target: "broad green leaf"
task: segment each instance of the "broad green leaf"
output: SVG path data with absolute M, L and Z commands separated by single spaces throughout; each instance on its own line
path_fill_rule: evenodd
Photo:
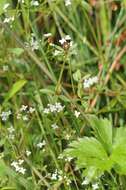
M 96 139 L 92 137 L 91 138 L 85 137 L 84 138 L 79 140 L 80 141 L 74 141 L 74 142 L 70 144 L 70 148 L 69 148 L 65 151 L 65 155 L 72 156 L 70 157 L 75 157 L 77 158 L 77 162 L 76 162 L 78 167 L 81 168 L 95 167 L 100 170 L 109 170 L 111 167 L 111 162 L 110 164 L 109 159 L 105 150 L 101 143 Z
M 6 93 L 5 99 L 3 105 L 5 103 L 15 95 L 26 83 L 27 81 L 25 79 L 21 79 L 23 80 L 20 80 L 13 84 L 12 88 L 11 88 L 7 94 Z
M 106 151 L 110 154 L 112 149 L 112 127 L 111 122 L 107 119 L 99 119 L 95 116 L 89 116 L 89 122 L 91 125 L 94 131 L 95 136 L 103 145 Z

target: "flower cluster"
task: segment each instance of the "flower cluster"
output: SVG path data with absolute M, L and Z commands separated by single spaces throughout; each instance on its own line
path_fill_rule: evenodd
M 2 120 L 2 121 L 6 121 L 12 113 L 11 113 L 10 109 L 9 111 L 3 112 L 0 114 L 0 116 Z
M 71 37 L 68 35 L 65 36 L 65 37 L 59 40 L 59 41 L 62 46 L 65 42 L 70 41 L 71 41 Z
M 58 113 L 62 111 L 63 111 L 63 110 L 65 106 L 62 106 L 60 102 L 56 102 L 55 104 L 49 104 L 48 103 L 47 108 L 46 107 L 43 111 L 43 113 L 49 114 L 47 113 Z
M 15 133 L 15 130 L 13 126 L 12 126 L 7 129 L 9 134 L 8 137 L 10 140 L 13 140 L 15 136 L 14 131 Z
M 32 114 L 35 110 L 36 109 L 32 107 L 28 107 L 27 105 L 22 105 L 20 109 L 19 110 L 19 111 L 17 115 L 17 119 L 22 119 L 24 121 L 28 121 L 29 119 L 29 114 Z
M 26 170 L 22 165 L 24 162 L 25 161 L 20 159 L 17 161 L 13 161 L 11 164 L 12 167 L 14 167 L 15 171 L 24 175 L 26 171 Z
M 54 173 L 52 173 L 51 178 L 51 180 L 66 181 L 66 183 L 68 186 L 71 182 L 70 178 L 69 180 L 68 178 L 65 174 L 64 176 L 63 173 L 61 170 L 59 171 L 56 169 Z
M 54 130 L 59 128 L 57 124 L 55 123 L 50 126 L 54 129 Z
M 5 23 L 9 23 L 14 21 L 14 16 L 10 17 L 6 17 L 3 22 Z
M 83 84 L 84 88 L 90 88 L 90 87 L 98 82 L 98 77 L 96 76 L 94 77 L 90 77 L 92 78 L 85 79 Z
M 32 33 L 30 37 L 30 38 L 29 42 L 25 42 L 26 49 L 27 48 L 31 48 L 32 51 L 40 49 L 39 48 L 39 44 L 35 37 L 36 36 Z

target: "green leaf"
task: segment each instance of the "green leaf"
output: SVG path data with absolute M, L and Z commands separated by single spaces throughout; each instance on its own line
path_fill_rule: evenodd
M 8 2 L 5 0 L 0 0 L 0 16 L 3 12 L 4 14 L 4 8 L 3 10 L 4 5 Z
M 111 122 L 107 119 L 99 119 L 95 116 L 89 116 L 89 122 L 91 125 L 94 131 L 95 137 L 101 142 L 108 154 L 110 154 L 112 149 L 112 127 Z
M 27 81 L 25 79 L 21 79 L 23 80 L 20 80 L 13 84 L 12 88 L 11 88 L 7 94 L 6 93 L 5 99 L 3 104 L 4 104 L 16 94 L 26 83 Z
M 87 168 L 91 167 L 91 166 L 96 168 L 101 171 L 108 170 L 111 168 L 111 162 L 109 162 L 109 159 L 105 150 L 101 143 L 96 139 L 92 137 L 91 138 L 85 137 L 82 139 L 77 140 L 79 141 L 75 141 L 70 144 L 70 148 L 67 149 L 64 154 L 68 156 L 75 157 L 77 158 L 77 162 L 76 162 L 78 167 L 81 168 Z
M 12 53 L 16 55 L 16 56 L 20 56 L 24 51 L 24 49 L 20 48 L 11 48 L 10 51 Z
M 74 80 L 78 82 L 79 81 L 81 80 L 81 73 L 79 69 L 73 74 L 73 76 Z

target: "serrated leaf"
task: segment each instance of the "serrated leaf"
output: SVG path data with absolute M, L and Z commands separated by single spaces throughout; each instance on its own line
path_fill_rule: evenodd
M 99 119 L 95 116 L 89 116 L 89 122 L 91 125 L 94 131 L 95 136 L 103 145 L 106 151 L 110 154 L 110 153 L 112 149 L 112 126 L 111 122 L 107 119 Z
M 109 170 L 111 167 L 111 162 L 110 164 L 109 159 L 105 150 L 101 143 L 96 139 L 92 137 L 91 138 L 85 137 L 83 139 L 79 139 L 79 141 L 74 141 L 74 142 L 70 144 L 70 148 L 66 150 L 65 155 L 68 155 L 72 157 L 76 157 L 77 158 L 77 162 L 76 162 L 78 167 L 81 168 L 95 167 L 100 170 Z

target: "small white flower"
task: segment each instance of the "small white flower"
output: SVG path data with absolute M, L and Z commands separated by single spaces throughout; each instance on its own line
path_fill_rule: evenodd
M 46 107 L 43 111 L 43 113 L 56 113 L 57 112 L 58 113 L 62 111 L 63 111 L 63 110 L 65 106 L 62 106 L 61 103 L 57 102 L 54 104 L 49 104 L 48 103 L 47 108 Z
M 21 166 L 24 162 L 24 160 L 20 159 L 18 161 L 19 166 L 20 164 Z
M 64 159 L 66 160 L 64 161 L 66 161 L 70 162 L 73 158 L 72 157 L 68 157 Z
M 57 174 L 58 175 L 57 173 L 53 173 L 51 177 L 52 180 L 57 180 L 58 178 Z
M 36 0 L 32 0 L 31 2 L 31 6 L 39 6 L 39 2 Z
M 43 142 L 39 142 L 36 146 L 39 148 L 41 148 L 46 145 L 46 143 L 44 139 Z
M 69 140 L 71 136 L 72 135 L 66 134 L 66 137 L 65 135 L 66 140 Z
M 26 151 L 26 155 L 29 156 L 31 155 L 31 151 L 27 150 Z
M 6 23 L 8 23 L 14 21 L 14 16 L 12 17 L 5 18 L 3 22 Z
M 23 114 L 18 113 L 17 115 L 17 119 L 21 119 L 22 115 Z
M 47 38 L 52 36 L 52 34 L 50 33 L 46 33 L 45 32 L 44 37 L 48 37 Z
M 58 159 L 63 159 L 64 158 L 62 154 L 61 153 L 58 157 Z
M 65 37 L 64 39 L 63 37 L 60 41 L 59 39 L 60 44 L 63 45 L 66 41 Z
M 71 0 L 65 0 L 65 6 L 67 6 L 71 5 Z
M 29 109 L 29 113 L 33 113 L 35 110 L 35 108 L 31 107 Z
M 27 111 L 25 110 L 29 107 L 26 105 L 22 105 L 20 109 L 21 113 L 23 111 Z
M 61 54 L 62 52 L 58 50 L 55 50 L 54 52 L 54 56 L 57 56 Z
M 15 167 L 16 168 L 18 166 L 18 162 L 17 161 L 13 161 L 11 164 L 11 166 Z
M 54 129 L 58 129 L 58 125 L 55 123 L 50 126 Z
M 92 78 L 85 79 L 83 84 L 84 88 L 90 88 L 90 87 L 98 82 L 98 77 L 96 76 L 94 77 L 90 77 Z
M 84 178 L 86 179 L 82 182 L 82 185 L 88 185 L 89 183 L 89 182 L 88 178 Z
M 97 183 L 93 184 L 92 185 L 93 190 L 99 189 L 99 187 Z
M 0 116 L 2 120 L 2 121 L 6 121 L 11 114 L 11 111 L 10 110 L 6 112 L 2 112 L 0 115 Z
M 12 125 L 9 129 L 8 127 L 8 132 L 11 133 L 13 133 L 15 130 Z
M 74 114 L 76 118 L 78 118 L 80 114 L 80 111 L 79 113 L 76 109 L 74 113 Z
M 20 173 L 22 173 L 24 175 L 26 171 L 26 169 L 22 167 L 20 167 L 19 172 Z
M 43 113 L 47 113 L 46 114 L 50 113 L 50 109 L 49 108 L 45 108 L 43 111 Z
M 29 116 L 26 115 L 22 116 L 23 121 L 28 121 L 28 117 Z
M 71 37 L 68 35 L 66 35 L 65 38 L 65 40 L 71 40 Z

